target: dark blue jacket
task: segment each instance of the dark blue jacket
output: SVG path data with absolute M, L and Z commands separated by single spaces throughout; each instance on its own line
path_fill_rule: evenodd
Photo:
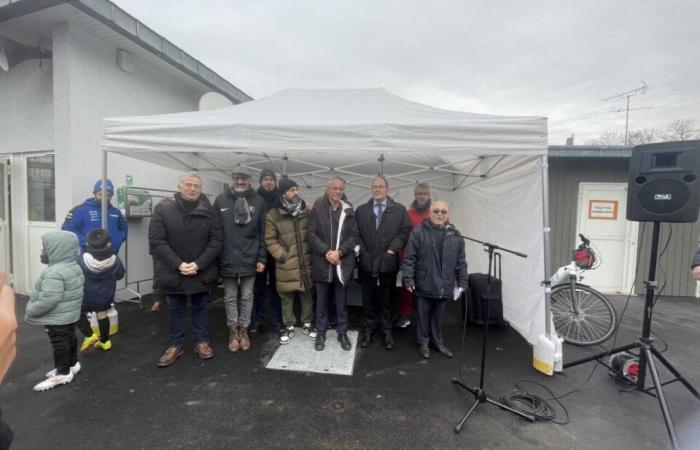
M 467 267 L 464 240 L 456 229 L 450 224 L 446 225 L 444 238 L 441 253 L 437 246 L 439 245 L 435 237 L 435 233 L 430 223 L 430 219 L 425 219 L 421 224 L 412 230 L 407 244 L 402 267 L 404 287 L 415 287 L 415 294 L 422 297 L 445 299 L 453 298 L 453 289 L 458 286 L 467 290 Z
M 62 230 L 70 231 L 76 234 L 79 240 L 81 249 L 85 247 L 87 234 L 92 230 L 101 228 L 101 206 L 96 202 L 95 198 L 89 198 L 83 203 L 75 207 L 69 211 L 62 226 Z M 117 254 L 122 244 L 127 238 L 127 222 L 120 210 L 110 204 L 108 208 L 108 228 L 112 241 L 111 246 Z
M 77 262 L 83 271 L 85 281 L 82 308 L 82 312 L 103 311 L 108 311 L 114 299 L 116 288 L 116 282 L 124 277 L 125 273 L 125 269 L 119 257 L 115 255 L 116 259 L 112 265 L 99 270 L 86 264 L 84 254 L 77 257 Z

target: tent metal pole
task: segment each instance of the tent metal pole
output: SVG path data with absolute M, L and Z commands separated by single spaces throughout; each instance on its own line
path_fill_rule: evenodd
M 108 151 L 103 150 L 102 165 L 102 188 L 101 193 L 102 197 L 101 206 L 101 228 L 107 231 L 108 227 L 107 225 L 108 217 L 108 202 L 106 201 L 107 197 L 107 183 L 106 185 L 108 166 Z
M 543 233 L 544 255 L 544 263 L 545 297 L 546 333 L 548 339 L 551 335 L 551 325 L 552 321 L 551 317 L 550 300 L 551 288 L 549 281 L 551 274 L 550 268 L 551 264 L 550 259 L 550 234 L 551 230 L 549 224 L 549 200 L 548 177 L 548 155 L 544 154 L 541 161 L 542 185 L 543 207 Z

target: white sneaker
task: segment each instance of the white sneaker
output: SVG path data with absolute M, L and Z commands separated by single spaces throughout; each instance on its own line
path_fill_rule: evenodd
M 283 345 L 289 343 L 289 342 L 294 335 L 295 334 L 294 327 L 295 326 L 292 326 L 285 328 L 280 336 L 279 341 L 279 343 Z
M 309 339 L 314 340 L 316 340 L 315 339 L 317 335 L 316 329 L 312 328 L 311 323 L 304 323 L 302 331 L 303 331 L 303 333 L 307 335 Z
M 55 375 L 50 377 L 34 386 L 33 391 L 44 391 L 49 390 L 57 386 L 69 383 L 73 380 L 73 373 L 69 372 L 68 374 L 64 375 Z
M 76 375 L 81 370 L 81 366 L 79 362 L 76 362 L 75 366 L 70 367 L 70 372 L 74 375 Z M 49 378 L 54 377 L 56 374 L 56 370 L 55 368 L 50 371 L 46 373 L 46 377 Z

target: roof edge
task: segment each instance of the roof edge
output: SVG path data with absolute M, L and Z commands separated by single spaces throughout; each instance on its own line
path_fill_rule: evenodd
M 63 4 L 69 4 L 140 46 L 184 73 L 237 104 L 253 100 L 250 96 L 184 51 L 110 1 L 106 0 L 10 0 L 9 4 L 0 7 L 0 23 L 18 17 Z

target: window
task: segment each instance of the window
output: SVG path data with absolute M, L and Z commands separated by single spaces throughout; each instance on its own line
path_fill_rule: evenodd
M 45 156 L 27 157 L 28 203 L 28 220 L 33 221 L 55 222 L 55 186 L 54 155 L 43 155 Z

